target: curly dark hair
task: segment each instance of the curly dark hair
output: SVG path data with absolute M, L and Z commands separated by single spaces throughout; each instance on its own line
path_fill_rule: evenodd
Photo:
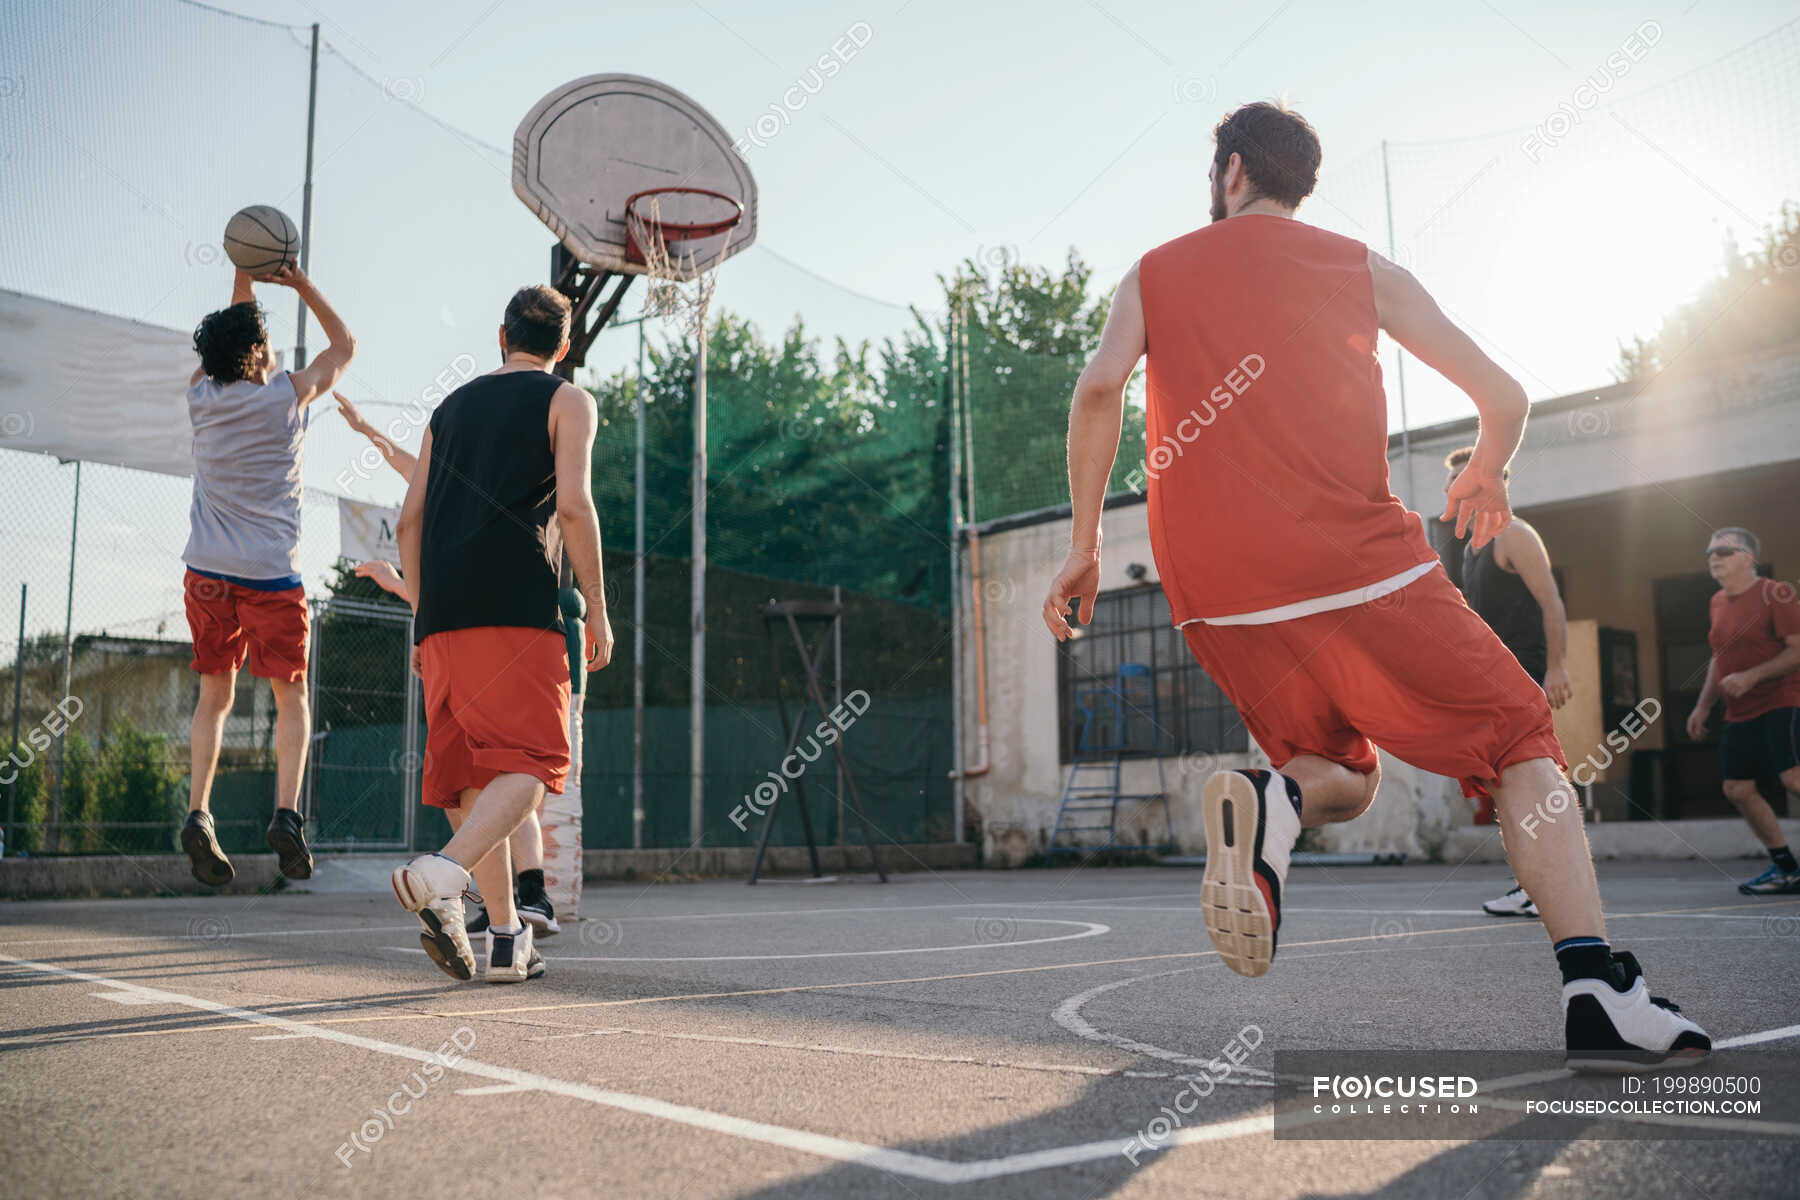
M 1214 129 L 1216 147 L 1214 163 L 1221 178 L 1233 152 L 1239 154 L 1253 191 L 1288 208 L 1296 208 L 1315 188 L 1322 159 L 1322 148 L 1316 132 L 1305 118 L 1281 104 L 1262 101 L 1244 105 L 1227 114 Z
M 193 339 L 194 348 L 201 358 L 204 373 L 221 383 L 231 383 L 248 378 L 256 360 L 256 351 L 269 341 L 263 313 L 257 304 L 247 301 L 208 314 L 196 328 Z
M 553 355 L 568 337 L 571 328 L 572 310 L 569 299 L 554 288 L 544 285 L 533 285 L 519 289 L 508 303 L 503 320 L 507 346 L 511 350 L 542 357 Z

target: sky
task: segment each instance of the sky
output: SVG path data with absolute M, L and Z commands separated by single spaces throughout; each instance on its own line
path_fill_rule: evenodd
M 1144 250 L 1205 222 L 1211 125 L 1232 105 L 1280 96 L 1313 121 L 1326 151 L 1319 191 L 1299 216 L 1393 252 L 1536 400 L 1607 384 L 1619 341 L 1649 331 L 1713 269 L 1727 234 L 1746 244 L 1800 186 L 1800 12 L 1793 4 L 1700 0 L 1683 8 L 1535 0 L 1189 5 L 1113 0 L 975 3 L 934 0 L 727 2 L 551 6 L 466 0 L 225 0 L 244 21 L 171 0 L 46 5 L 0 0 L 0 285 L 183 330 L 226 298 L 231 278 L 217 255 L 218 229 L 237 206 L 263 201 L 300 217 L 307 51 L 299 27 L 318 21 L 322 36 L 311 273 L 357 331 L 361 348 L 347 391 L 399 420 L 445 366 L 468 353 L 490 362 L 499 308 L 513 287 L 545 277 L 550 236 L 510 192 L 512 130 L 536 100 L 566 79 L 609 70 L 651 75 L 686 91 L 735 133 L 749 131 L 833 44 L 863 43 L 815 95 L 746 153 L 760 188 L 760 240 L 723 270 L 715 300 L 775 336 L 799 318 L 820 338 L 884 339 L 939 303 L 939 278 L 964 258 L 1058 266 L 1076 251 L 1108 288 Z M 399 479 L 354 468 L 359 442 L 327 413 L 309 439 L 307 484 L 321 491 L 395 503 Z M 1471 414 L 1469 400 L 1415 361 L 1406 365 L 1406 423 L 1415 427 Z M 28 489 L 61 493 L 17 473 L 0 486 L 0 519 L 37 536 Z M 620 330 L 603 337 L 589 364 L 610 371 L 634 361 L 636 338 Z M 292 342 L 291 296 L 268 296 L 278 342 Z M 309 507 L 309 524 L 332 542 L 336 522 Z M 159 532 L 156 552 L 179 554 L 180 532 Z M 1403 419 L 1390 357 L 1390 425 Z

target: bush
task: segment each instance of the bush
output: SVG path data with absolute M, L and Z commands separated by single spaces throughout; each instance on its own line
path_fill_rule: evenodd
M 0 759 L 8 776 L 16 772 L 12 785 L 0 785 L 0 804 L 10 804 L 14 823 L 8 834 L 7 855 L 41 852 L 44 839 L 44 823 L 47 819 L 48 801 L 48 774 L 41 754 L 28 744 L 20 743 L 8 747 L 8 757 Z
M 97 773 L 97 756 L 93 744 L 84 733 L 72 728 L 64 735 L 62 768 L 63 782 L 60 809 L 60 828 L 53 844 L 55 852 L 65 854 L 87 852 L 104 849 L 103 834 L 96 824 L 100 819 L 96 795 Z M 54 767 L 56 754 L 54 749 L 45 756 Z M 54 788 L 54 771 L 48 787 Z
M 91 831 L 95 836 L 93 845 L 83 843 L 83 851 L 133 852 L 170 850 L 181 806 L 178 796 L 184 775 L 170 761 L 167 737 L 139 730 L 129 720 L 121 720 L 106 738 L 96 765 L 92 795 L 95 817 Z M 153 823 L 154 827 L 106 829 L 95 827 L 115 823 Z

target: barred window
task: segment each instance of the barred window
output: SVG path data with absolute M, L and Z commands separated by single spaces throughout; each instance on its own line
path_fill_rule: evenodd
M 1145 717 L 1126 722 L 1125 757 L 1176 756 L 1189 753 L 1222 753 L 1248 750 L 1248 734 L 1231 703 L 1193 659 L 1181 631 L 1172 626 L 1167 598 L 1158 584 L 1145 584 L 1098 595 L 1091 624 L 1062 646 L 1059 663 L 1060 760 L 1071 762 L 1082 736 L 1084 721 L 1083 700 L 1092 706 L 1099 691 L 1116 683 L 1120 664 L 1139 664 L 1148 670 L 1155 692 L 1155 724 Z

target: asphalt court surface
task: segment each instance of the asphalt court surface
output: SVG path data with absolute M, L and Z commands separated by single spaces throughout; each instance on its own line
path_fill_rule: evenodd
M 543 945 L 550 975 L 518 987 L 452 983 L 419 953 L 415 921 L 384 894 L 33 902 L 0 907 L 0 1174 L 12 1195 L 368 1194 L 400 1187 L 437 1194 L 642 1197 L 893 1197 L 1794 1196 L 1800 1173 L 1800 1133 L 1724 1141 L 1274 1141 L 1265 1079 L 1275 1048 L 1559 1049 L 1559 980 L 1539 923 L 1483 917 L 1478 904 L 1507 886 L 1502 867 L 1296 868 L 1277 961 L 1264 979 L 1241 979 L 1217 962 L 1198 917 L 1199 871 L 1136 869 L 919 874 L 818 886 L 729 882 L 588 887 L 580 920 Z M 1734 889 L 1754 863 L 1601 864 L 1614 944 L 1637 952 L 1654 991 L 1675 999 L 1720 1042 L 1800 1054 L 1800 897 L 1749 899 Z M 1156 1151 L 1123 1151 L 1249 1025 L 1260 1031 L 1241 1085 L 1218 1086 Z

